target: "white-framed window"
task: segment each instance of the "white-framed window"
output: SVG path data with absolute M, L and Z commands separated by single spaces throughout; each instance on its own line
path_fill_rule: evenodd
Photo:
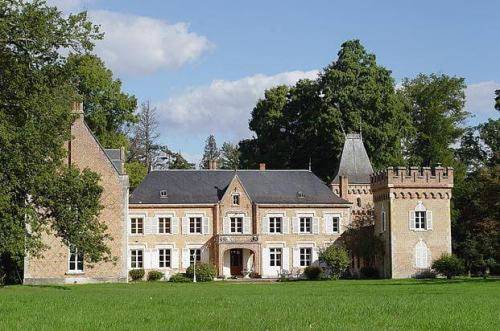
M 426 229 L 426 211 L 416 211 L 415 214 L 415 229 Z
M 130 265 L 132 269 L 139 269 L 144 267 L 144 250 L 142 249 L 131 249 L 130 252 L 130 256 L 131 260 L 130 261 Z
M 414 210 L 410 210 L 409 215 L 409 224 L 410 230 L 421 231 L 432 230 L 433 226 L 432 211 L 426 209 L 422 202 L 420 200 Z
M 159 250 L 158 248 L 158 264 L 159 268 L 170 268 L 171 266 L 171 262 L 172 254 L 171 249 L 164 248 L 160 248 Z
M 339 233 L 340 231 L 340 217 L 336 216 L 334 216 L 331 218 L 332 226 L 332 233 Z
M 271 216 L 273 217 L 269 217 L 269 233 L 282 233 L 283 218 L 279 216 Z
M 239 193 L 233 193 L 232 196 L 232 205 L 235 206 L 239 206 L 240 204 L 240 197 Z
M 304 216 L 299 218 L 299 233 L 312 233 L 312 224 L 313 218 L 308 216 Z
M 233 216 L 235 217 L 230 217 L 230 232 L 232 233 L 236 233 L 240 234 L 243 233 L 243 217 L 239 217 Z
M 381 231 L 384 232 L 386 231 L 386 213 L 387 212 L 383 211 L 381 213 Z
M 301 267 L 311 265 L 312 261 L 312 248 L 310 247 L 299 248 L 299 255 L 300 253 L 299 262 Z
M 172 218 L 170 217 L 159 217 L 158 220 L 158 233 L 161 234 L 172 234 Z
M 282 248 L 270 248 L 269 251 L 269 262 L 271 267 L 281 267 L 282 265 Z
M 133 234 L 144 234 L 144 218 L 142 217 L 131 217 L 130 220 L 130 233 Z
M 416 268 L 421 268 L 419 269 L 427 268 L 429 267 L 429 263 L 428 250 L 427 246 L 424 241 L 420 241 L 416 244 L 415 249 L 415 260 Z
M 76 273 L 81 273 L 84 271 L 83 256 L 83 252 L 79 252 L 77 248 L 73 246 L 70 246 L 69 250 L 68 261 L 68 268 L 69 272 Z
M 202 217 L 189 217 L 189 233 L 194 234 L 201 234 L 202 232 Z
M 201 249 L 197 248 L 193 248 L 189 250 L 190 256 L 190 263 L 191 265 L 194 264 L 195 259 L 197 263 L 201 261 Z

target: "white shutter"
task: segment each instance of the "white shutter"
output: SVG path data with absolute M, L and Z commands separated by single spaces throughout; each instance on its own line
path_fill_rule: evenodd
M 433 228 L 433 224 L 432 211 L 428 211 L 430 210 L 426 211 L 426 226 L 427 230 L 432 230 Z
M 223 220 L 223 234 L 229 234 L 230 232 L 230 218 L 228 217 L 224 217 Z
M 244 217 L 243 220 L 243 233 L 246 234 L 250 234 L 252 233 L 251 228 L 251 217 Z
M 153 249 L 150 251 L 151 257 L 151 268 L 154 269 L 159 268 L 159 253 L 158 249 Z
M 287 217 L 283 217 L 282 220 L 282 228 L 283 234 L 289 234 L 289 230 L 290 224 L 289 225 L 290 219 Z
M 313 217 L 313 226 L 312 224 L 313 228 L 313 230 L 312 228 L 314 234 L 319 234 L 319 217 Z
M 319 260 L 318 262 L 319 256 L 319 248 L 317 247 L 313 247 L 312 250 L 312 263 L 316 265 L 319 265 Z
M 324 222 L 324 227 L 326 235 L 327 234 L 333 234 L 333 226 L 332 221 L 333 223 L 333 218 L 332 216 L 328 216 L 323 218 Z
M 179 267 L 179 251 L 177 248 L 173 248 L 171 251 L 171 268 L 174 269 L 178 269 Z
M 284 247 L 283 249 L 282 247 L 282 269 L 288 271 L 290 270 L 289 261 L 289 249 L 288 247 Z
M 144 220 L 144 232 L 145 236 L 147 234 L 151 234 L 151 222 L 152 218 L 148 217 L 147 216 Z
M 158 234 L 158 217 L 152 217 L 150 220 L 150 228 L 151 234 Z
M 179 232 L 179 218 L 177 217 L 172 217 L 171 220 L 171 230 L 172 234 L 178 234 Z
M 183 217 L 182 220 L 182 234 L 189 234 L 189 218 L 187 217 Z
M 269 275 L 269 249 L 267 248 L 263 248 L 262 251 L 262 271 L 263 275 Z
M 292 217 L 292 233 L 299 233 L 299 218 L 297 217 Z
M 261 221 L 262 223 L 262 233 L 264 234 L 268 234 L 269 232 L 269 217 L 265 216 L 266 217 L 263 217 Z
M 144 269 L 151 269 L 152 267 L 152 261 L 153 251 L 150 249 L 146 249 L 143 251 L 144 257 L 144 266 L 143 264 Z
M 292 261 L 292 266 L 295 267 L 300 267 L 300 249 L 296 247 L 293 248 Z
M 182 248 L 182 268 L 188 268 L 190 265 L 190 250 L 188 248 L 184 248 L 183 250 Z
M 412 210 L 410 211 L 409 212 L 409 226 L 410 230 L 415 230 L 415 212 L 416 211 Z
M 202 233 L 205 234 L 209 234 L 209 218 L 207 217 L 202 217 Z

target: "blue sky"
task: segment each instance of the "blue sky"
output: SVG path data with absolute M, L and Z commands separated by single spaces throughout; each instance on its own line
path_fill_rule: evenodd
M 63 0 L 51 0 L 66 12 L 88 9 L 91 18 L 101 25 L 107 36 L 97 46 L 96 51 L 123 82 L 125 91 L 135 94 L 141 101 L 148 99 L 157 106 L 160 122 L 161 140 L 174 150 L 183 152 L 191 161 L 198 161 L 202 152 L 204 140 L 209 133 L 215 133 L 220 145 L 224 141 L 236 142 L 251 135 L 247 125 L 251 109 L 265 89 L 280 83 L 291 84 L 303 77 L 313 78 L 319 70 L 334 60 L 342 42 L 354 38 L 360 39 L 368 50 L 376 54 L 378 62 L 392 70 L 396 81 L 422 73 L 443 73 L 464 77 L 467 83 L 467 109 L 477 115 L 469 122 L 476 123 L 497 115 L 493 109 L 493 91 L 500 88 L 500 44 L 497 39 L 500 28 L 500 1 L 236 1 L 185 1 Z

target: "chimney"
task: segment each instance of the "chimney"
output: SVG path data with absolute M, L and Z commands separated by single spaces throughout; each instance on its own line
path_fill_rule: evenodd
M 81 102 L 76 101 L 72 103 L 71 108 L 71 112 L 74 114 L 78 114 L 80 115 L 84 113 L 83 107 L 83 103 Z
M 208 163 L 208 169 L 211 170 L 216 170 L 218 167 L 218 161 L 216 160 L 209 160 Z
M 262 171 L 266 170 L 266 163 L 260 163 L 259 166 L 259 170 Z
M 342 176 L 339 176 L 340 195 L 341 198 L 347 199 L 348 189 L 348 177 L 346 176 L 340 175 Z

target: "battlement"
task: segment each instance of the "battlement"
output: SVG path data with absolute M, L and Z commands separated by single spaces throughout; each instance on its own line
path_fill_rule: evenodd
M 430 187 L 453 188 L 453 167 L 442 167 L 438 166 L 433 168 L 429 167 L 389 167 L 382 171 L 376 172 L 370 176 L 371 184 L 373 190 L 385 187 Z

